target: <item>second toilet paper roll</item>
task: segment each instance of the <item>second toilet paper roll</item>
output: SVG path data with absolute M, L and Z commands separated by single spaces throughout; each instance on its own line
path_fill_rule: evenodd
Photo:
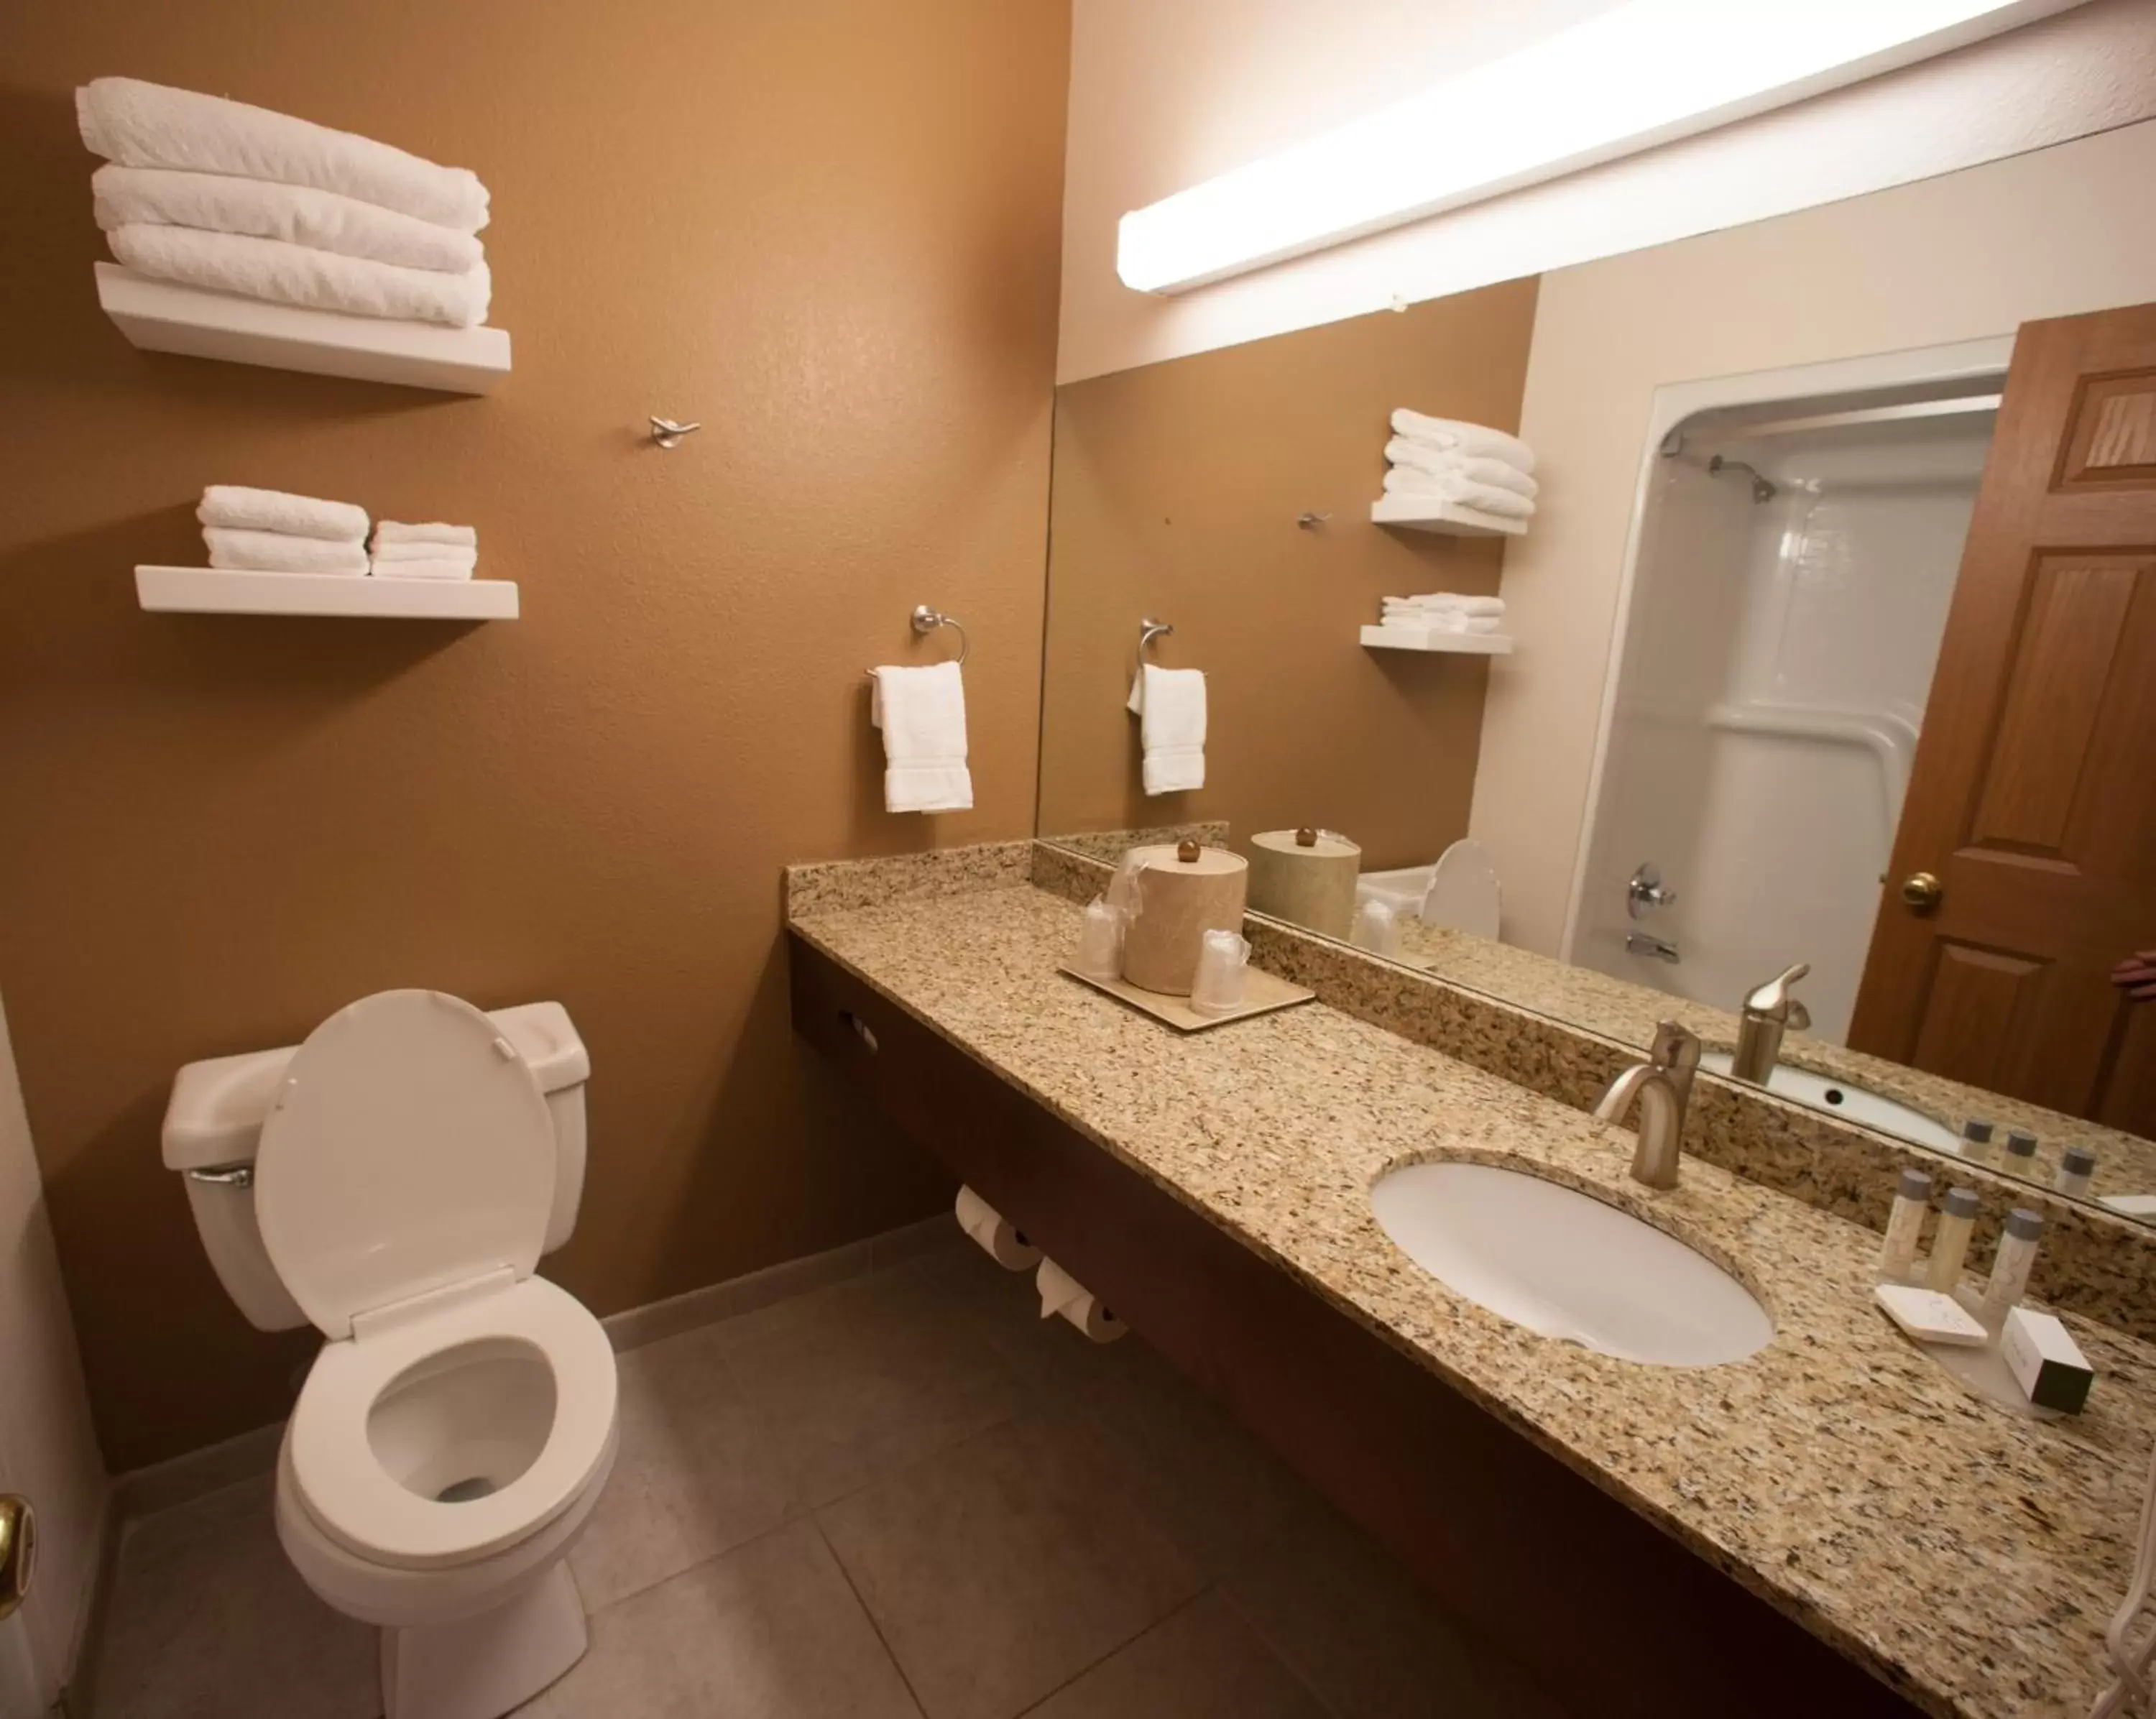
M 955 1204 L 955 1214 L 962 1230 L 998 1265 L 1010 1271 L 1031 1270 L 1043 1257 L 1039 1249 L 1032 1245 L 1015 1227 L 968 1186 L 961 1186 Z
M 1123 1335 L 1127 1328 L 1116 1316 L 1051 1259 L 1042 1258 L 1036 1276 L 1036 1286 L 1041 1297 L 1043 1319 L 1060 1316 L 1096 1343 L 1111 1342 Z

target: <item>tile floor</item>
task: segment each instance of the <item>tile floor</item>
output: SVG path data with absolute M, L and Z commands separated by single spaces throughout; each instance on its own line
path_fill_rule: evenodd
M 1133 1337 L 1102 1349 L 1038 1316 L 1030 1286 L 961 1243 L 622 1355 L 620 1457 L 571 1568 L 592 1614 L 592 1650 L 568 1675 L 521 1711 L 532 1719 L 839 1716 L 901 1719 L 1554 1719 L 1559 1711 L 1517 1670 L 1427 1601 L 1393 1563 Z M 124 1539 L 97 1670 L 98 1719 L 372 1719 L 378 1711 L 373 1632 L 322 1607 L 292 1575 L 276 1542 L 264 1477 L 132 1523 Z

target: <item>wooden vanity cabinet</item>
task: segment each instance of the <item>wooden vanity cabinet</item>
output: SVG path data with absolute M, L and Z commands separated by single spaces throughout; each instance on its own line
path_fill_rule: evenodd
M 1527 1436 L 1328 1301 L 1281 1262 L 1235 1239 L 959 1049 L 795 933 L 788 932 L 793 1023 L 957 1178 L 971 1185 L 1343 1511 L 1394 1551 L 1444 1603 L 1497 1642 L 1581 1715 L 1714 1716 L 1714 1719 L 1849 1719 L 1919 1710 L 1749 1589 L 1530 1441 Z M 1432 1713 L 1445 1711 L 1444 1691 L 1432 1691 Z

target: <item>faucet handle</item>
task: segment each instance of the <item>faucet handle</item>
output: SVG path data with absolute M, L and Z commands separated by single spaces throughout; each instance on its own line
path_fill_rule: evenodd
M 1791 966 L 1775 978 L 1754 989 L 1745 998 L 1744 1008 L 1748 1012 L 1773 1015 L 1779 1019 L 1789 1019 L 1791 1009 L 1804 1007 L 1792 998 L 1789 987 L 1811 972 L 1808 962 L 1799 962 Z
M 1812 1022 L 1808 1008 L 1801 999 L 1791 998 L 1789 1003 L 1789 1011 L 1786 1024 L 1792 1031 L 1804 1032 L 1810 1029 Z
M 1650 1051 L 1650 1062 L 1658 1069 L 1687 1071 L 1697 1069 L 1702 1052 L 1702 1040 L 1681 1024 L 1672 1019 L 1664 1019 L 1659 1023 Z

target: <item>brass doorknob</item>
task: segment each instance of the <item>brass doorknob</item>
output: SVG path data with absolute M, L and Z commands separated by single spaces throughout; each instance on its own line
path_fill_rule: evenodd
M 1900 885 L 1899 893 L 1905 904 L 1918 913 L 1927 912 L 1938 906 L 1943 895 L 1943 888 L 1938 876 L 1927 871 L 1919 871 L 1906 878 Z
M 0 1621 L 13 1614 L 23 1604 L 30 1583 L 35 1560 L 36 1543 L 34 1512 L 27 1500 L 15 1494 L 0 1495 Z

